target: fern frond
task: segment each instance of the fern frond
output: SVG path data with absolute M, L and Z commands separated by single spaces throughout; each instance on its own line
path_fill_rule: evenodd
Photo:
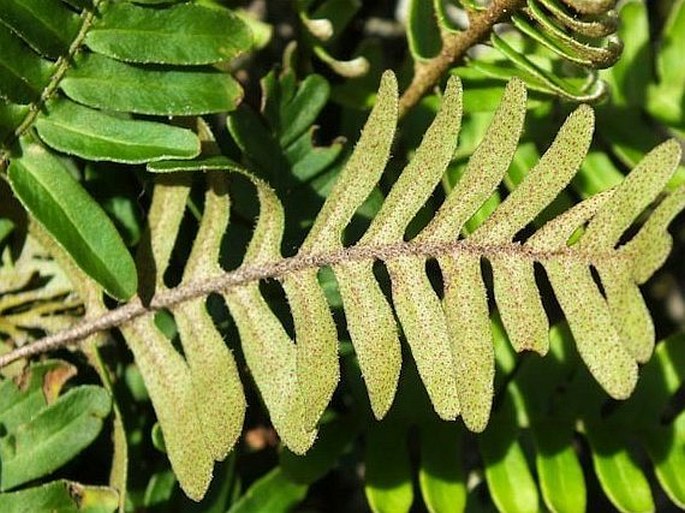
M 185 492 L 193 498 L 203 497 L 214 461 L 223 458 L 237 439 L 245 407 L 235 362 L 212 323 L 204 302 L 210 292 L 221 292 L 237 326 L 246 363 L 285 445 L 297 454 L 307 451 L 316 438 L 316 425 L 338 382 L 337 331 L 316 273 L 324 266 L 332 267 L 338 283 L 349 330 L 375 416 L 382 419 L 393 403 L 401 365 L 400 326 L 434 408 L 440 418 L 453 420 L 460 414 L 469 430 L 482 431 L 488 422 L 493 395 L 494 357 L 487 291 L 481 268 L 483 258 L 492 265 L 494 298 L 514 349 L 547 353 L 549 322 L 535 278 L 536 263 L 546 271 L 573 334 L 581 356 L 594 377 L 613 398 L 627 398 L 636 384 L 638 364 L 647 361 L 654 347 L 654 329 L 638 287 L 662 264 L 672 245 L 666 229 L 672 217 L 685 206 L 685 186 L 674 191 L 649 212 L 681 158 L 678 144 L 671 140 L 652 150 L 619 187 L 584 201 L 548 222 L 523 241 L 518 237 L 569 183 L 586 155 L 593 132 L 593 110 L 583 105 L 570 115 L 539 162 L 475 232 L 462 235 L 464 225 L 496 189 L 508 169 L 522 131 L 526 96 L 521 80 L 510 82 L 492 123 L 461 178 L 434 217 L 413 239 L 405 240 L 406 228 L 434 190 L 456 149 L 461 113 L 461 87 L 457 78 L 450 79 L 439 112 L 414 157 L 404 169 L 365 234 L 351 247 L 343 247 L 343 235 L 350 221 L 378 181 L 389 158 L 399 109 L 395 76 L 388 72 L 382 78 L 377 101 L 357 144 L 297 255 L 285 259 L 281 253 L 285 213 L 275 193 L 265 182 L 223 157 L 153 166 L 156 171 L 209 171 L 205 213 L 180 285 L 167 290 L 162 279 L 176 238 L 190 188 L 189 174 L 161 175 L 154 192 L 147 241 L 137 259 L 143 287 L 139 298 L 97 320 L 45 342 L 72 341 L 102 329 L 120 326 L 136 357 L 160 421 L 171 463 Z M 256 188 L 261 211 L 241 266 L 229 273 L 218 268 L 218 250 L 228 219 L 230 206 L 226 180 L 238 174 Z M 293 341 L 260 292 L 259 281 L 270 278 L 281 280 L 291 309 L 296 334 Z M 175 316 L 184 353 L 183 358 L 153 324 L 151 311 L 168 307 Z M 388 268 L 392 287 L 391 300 L 385 296 L 373 270 L 379 260 Z M 445 290 L 435 292 L 426 272 L 426 261 L 438 260 Z M 625 231 L 641 220 L 636 236 L 622 244 Z M 593 268 L 602 284 L 594 282 Z

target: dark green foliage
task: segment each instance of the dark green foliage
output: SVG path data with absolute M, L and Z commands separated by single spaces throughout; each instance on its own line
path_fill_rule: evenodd
M 248 27 L 228 10 L 186 4 L 154 10 L 123 2 L 112 5 L 106 1 L 98 1 L 77 12 L 61 1 L 53 0 L 47 3 L 8 0 L 2 7 L 0 31 L 4 72 L 0 85 L 0 130 L 3 162 L 12 159 L 15 173 L 9 175 L 13 187 L 25 206 L 74 257 L 78 265 L 115 297 L 128 300 L 136 289 L 131 259 L 125 255 L 122 262 L 129 267 L 119 278 L 106 277 L 107 272 L 93 267 L 113 268 L 114 262 L 98 263 L 112 249 L 111 260 L 121 261 L 126 249 L 115 233 L 106 237 L 108 250 L 98 251 L 95 257 L 79 256 L 73 245 L 82 243 L 46 222 L 43 202 L 36 196 L 26 193 L 25 183 L 31 175 L 34 181 L 38 178 L 28 156 L 21 157 L 28 150 L 32 135 L 29 131 L 34 124 L 41 142 L 59 151 L 86 159 L 133 163 L 172 158 L 191 158 L 199 154 L 200 142 L 191 131 L 156 122 L 132 118 L 130 114 L 171 115 L 203 114 L 233 110 L 242 97 L 242 89 L 229 74 L 210 67 L 190 66 L 214 63 L 232 58 L 251 47 L 252 38 Z M 85 197 L 80 185 L 64 177 L 49 187 L 56 203 L 74 204 L 75 195 Z M 72 232 L 88 233 L 89 228 L 84 221 L 93 215 L 84 212 L 84 217 L 71 216 Z M 104 212 L 92 203 L 89 209 L 104 219 Z M 231 33 L 229 46 L 224 42 L 224 33 Z M 15 144 L 18 139 L 23 141 L 21 148 Z M 112 117 L 108 110 L 119 113 Z
M 63 466 L 94 441 L 102 429 L 104 420 L 110 414 L 111 398 L 103 388 L 91 385 L 79 386 L 61 394 L 64 383 L 77 372 L 73 366 L 61 361 L 46 361 L 27 368 L 12 379 L 5 378 L 0 383 L 0 425 L 3 431 L 0 441 L 0 491 L 5 492 L 15 490 L 20 486 L 49 474 Z M 0 508 L 3 512 L 26 511 L 57 511 L 66 513 L 80 511 L 111 513 L 117 508 L 118 496 L 116 489 L 100 487 L 84 487 L 76 483 L 56 481 L 42 487 L 34 487 L 11 493 L 0 493 Z M 92 507 L 81 508 L 82 501 L 94 503 Z

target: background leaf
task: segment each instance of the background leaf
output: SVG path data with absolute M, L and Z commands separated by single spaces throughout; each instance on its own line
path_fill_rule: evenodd
M 196 71 L 160 70 L 149 70 L 142 67 L 128 64 L 95 54 L 89 54 L 81 58 L 60 83 L 60 86 L 67 96 L 76 101 L 91 107 L 117 111 L 156 115 L 196 115 L 233 110 L 242 98 L 242 90 L 235 80 L 228 75 L 210 68 L 200 68 Z
M 231 59 L 250 47 L 252 40 L 251 33 L 245 24 L 227 9 L 210 9 L 202 5 L 184 3 L 164 9 L 152 9 L 121 2 L 107 7 L 100 19 L 87 34 L 85 43 L 94 51 L 123 61 L 185 65 L 207 64 Z
M 124 119 L 81 106 L 68 100 L 61 100 L 53 103 L 48 107 L 47 114 L 38 118 L 35 126 L 40 137 L 48 145 L 60 151 L 95 161 L 104 160 L 126 163 L 142 163 L 171 158 L 192 158 L 200 153 L 200 142 L 191 131 L 154 122 Z
M 303 499 L 309 486 L 292 482 L 280 469 L 276 468 L 255 482 L 240 499 L 229 509 L 228 513 L 255 513 L 266 511 L 277 513 L 287 513 Z
M 82 269 L 96 281 L 111 295 L 122 300 L 130 298 L 137 290 L 137 276 L 134 263 L 121 238 L 104 212 L 73 178 L 57 158 L 38 145 L 29 143 L 23 146 L 24 155 L 11 163 L 8 173 L 14 192 L 24 205 L 58 242 Z
M 70 391 L 26 422 L 7 432 L 0 442 L 0 459 L 2 463 L 2 473 L 0 477 L 0 489 L 7 490 L 52 472 L 70 460 L 93 441 L 102 429 L 103 419 L 109 415 L 111 404 L 110 396 L 103 388 L 92 386 L 82 386 Z

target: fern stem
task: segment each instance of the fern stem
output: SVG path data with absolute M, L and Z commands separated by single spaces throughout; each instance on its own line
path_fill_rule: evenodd
M 162 309 L 172 308 L 178 304 L 214 293 L 224 293 L 238 287 L 261 280 L 270 279 L 280 280 L 293 273 L 308 269 L 316 269 L 337 264 L 373 260 L 383 261 L 404 256 L 420 256 L 426 258 L 435 258 L 456 253 L 467 254 L 484 258 L 501 257 L 524 259 L 528 261 L 543 262 L 551 259 L 578 262 L 590 265 L 595 265 L 626 257 L 615 251 L 589 254 L 570 248 L 553 251 L 535 251 L 516 242 L 494 245 L 478 245 L 465 240 L 441 243 L 405 242 L 375 246 L 356 246 L 333 252 L 314 254 L 303 254 L 260 265 L 244 265 L 235 270 L 189 282 L 175 288 L 158 292 L 146 306 L 138 296 L 126 304 L 90 319 L 86 318 L 72 327 L 18 348 L 0 356 L 0 369 L 17 360 L 45 353 L 85 339 L 96 333 L 119 327 L 136 319 Z
M 45 104 L 56 92 L 62 79 L 70 68 L 74 58 L 80 49 L 86 36 L 94 21 L 99 8 L 106 0 L 94 0 L 92 10 L 83 10 L 83 21 L 79 31 L 69 47 L 67 54 L 59 57 L 55 65 L 55 72 L 52 74 L 48 83 L 43 90 L 38 100 L 30 104 L 28 113 L 17 127 L 2 143 L 3 149 L 0 158 L 0 170 L 4 171 L 6 164 L 10 157 L 7 147 L 14 141 L 20 138 L 32 125 Z
M 411 108 L 417 104 L 425 94 L 437 84 L 449 67 L 463 58 L 469 49 L 489 36 L 493 29 L 495 24 L 505 21 L 510 15 L 526 5 L 526 0 L 493 0 L 486 10 L 469 12 L 469 25 L 467 29 L 458 33 L 444 32 L 442 36 L 443 44 L 440 54 L 425 62 L 417 62 L 415 66 L 415 72 L 411 83 L 399 100 L 399 113 L 400 117 L 404 116 Z

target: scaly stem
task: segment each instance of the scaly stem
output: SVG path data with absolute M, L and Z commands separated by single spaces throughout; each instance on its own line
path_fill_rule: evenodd
M 469 26 L 466 30 L 456 33 L 444 32 L 442 36 L 443 44 L 442 49 L 439 55 L 425 62 L 416 62 L 414 76 L 410 85 L 399 100 L 399 112 L 401 117 L 420 101 L 422 97 L 436 85 L 449 67 L 461 60 L 469 49 L 486 38 L 492 31 L 495 24 L 505 21 L 510 15 L 525 5 L 526 0 L 493 0 L 486 10 L 469 13 Z
M 571 248 L 563 248 L 557 251 L 534 251 L 516 242 L 494 245 L 479 245 L 463 240 L 439 243 L 405 242 L 376 246 L 355 246 L 328 253 L 312 254 L 301 254 L 269 263 L 257 265 L 246 264 L 235 270 L 184 283 L 173 289 L 161 291 L 154 296 L 149 304 L 144 304 L 138 296 L 126 304 L 92 318 L 87 318 L 72 327 L 16 349 L 0 357 L 0 368 L 22 358 L 44 353 L 85 339 L 93 334 L 118 327 L 140 317 L 162 309 L 167 309 L 189 300 L 207 296 L 212 293 L 221 293 L 257 281 L 267 279 L 282 279 L 290 274 L 307 269 L 314 269 L 352 262 L 375 260 L 385 261 L 404 256 L 419 256 L 427 258 L 435 258 L 460 252 L 486 258 L 506 256 L 536 262 L 542 262 L 552 259 L 568 260 L 593 265 L 624 257 L 615 251 L 599 254 L 586 254 Z

